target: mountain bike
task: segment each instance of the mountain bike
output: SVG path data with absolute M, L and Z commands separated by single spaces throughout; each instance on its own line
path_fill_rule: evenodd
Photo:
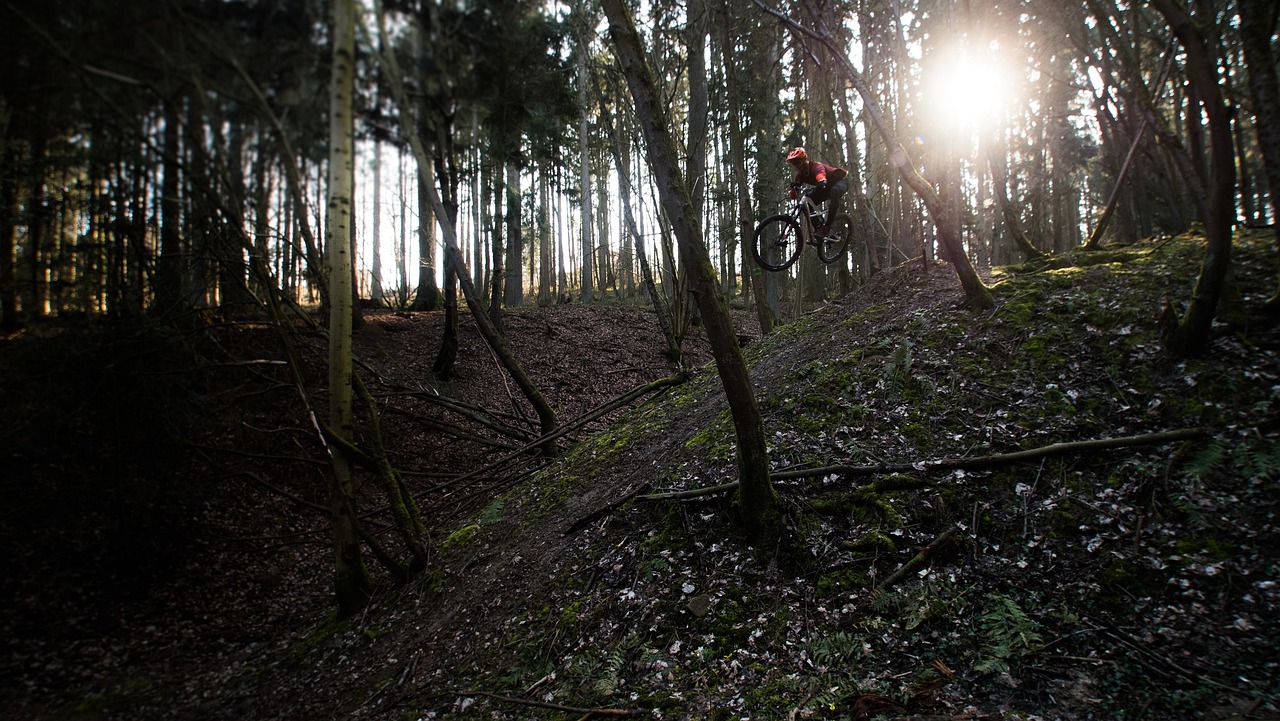
M 852 233 L 852 219 L 846 214 L 838 214 L 832 219 L 828 233 L 818 236 L 815 224 L 820 222 L 824 214 L 821 203 L 812 199 L 807 191 L 796 194 L 796 204 L 789 213 L 773 215 L 760 222 L 755 229 L 752 250 L 757 263 L 767 271 L 781 271 L 787 269 L 797 261 L 806 244 L 814 246 L 821 261 L 829 264 L 839 259 L 849 244 Z

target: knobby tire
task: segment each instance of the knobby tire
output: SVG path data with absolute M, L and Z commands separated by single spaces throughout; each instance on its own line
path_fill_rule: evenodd
M 768 271 L 783 271 L 796 262 L 803 248 L 803 240 L 798 222 L 791 215 L 779 214 L 765 219 L 756 227 L 752 245 L 753 254 L 758 265 Z
M 820 260 L 825 263 L 830 264 L 840 259 L 848 246 L 852 235 L 852 219 L 847 214 L 839 214 L 832 220 L 829 233 L 818 240 L 817 249 Z

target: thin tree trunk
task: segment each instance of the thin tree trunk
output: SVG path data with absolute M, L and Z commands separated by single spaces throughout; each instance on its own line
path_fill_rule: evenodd
M 164 104 L 164 148 L 161 211 L 161 225 L 160 254 L 157 267 L 155 307 L 159 313 L 166 314 L 176 309 L 183 300 L 182 292 L 181 209 L 179 176 L 181 172 L 179 153 L 179 114 L 177 101 L 167 98 Z
M 1277 76 L 1276 57 L 1271 46 L 1271 39 L 1275 31 L 1280 11 L 1271 0 L 1238 0 L 1241 23 L 1240 33 L 1248 69 L 1249 82 L 1255 117 L 1253 124 L 1263 159 L 1265 174 L 1269 191 L 1272 224 L 1276 246 L 1280 248 L 1280 158 L 1280 80 Z M 1266 308 L 1273 313 L 1280 313 L 1280 281 L 1275 292 L 1267 301 Z
M 506 181 L 506 207 L 507 243 L 506 277 L 504 291 L 505 305 L 509 308 L 522 306 L 523 302 L 522 256 L 523 250 L 523 243 L 521 221 L 521 209 L 522 197 L 519 167 L 514 157 L 510 157 L 505 161 Z
M 355 0 L 334 0 L 334 39 L 332 83 L 330 91 L 330 138 L 328 220 L 329 275 L 331 304 L 329 323 L 329 426 L 340 438 L 350 441 L 355 437 L 352 402 L 351 291 L 350 223 L 352 202 L 354 53 Z M 330 446 L 334 473 L 331 494 L 335 555 L 335 585 L 340 617 L 350 617 L 364 608 L 370 597 L 372 584 L 362 559 L 357 534 L 354 469 L 350 458 L 335 446 Z
M 464 259 L 457 243 L 454 224 L 447 212 L 433 184 L 426 187 L 431 205 L 438 216 L 447 219 L 442 224 L 448 265 L 453 267 L 480 332 L 537 413 L 542 433 L 547 435 L 554 429 L 556 420 L 554 412 L 518 362 L 502 334 L 490 321 L 485 312 L 485 307 L 468 275 Z M 406 112 L 409 107 L 403 86 L 402 75 L 392 53 L 382 53 L 381 58 L 392 88 L 395 101 L 398 107 L 403 130 L 408 137 L 415 157 L 420 164 L 429 162 L 421 139 L 412 133 Z M 380 35 L 386 36 L 380 3 L 374 1 Z M 545 455 L 556 456 L 555 442 L 549 442 L 542 447 Z
M 1035 247 L 1023 231 L 1017 210 L 1013 205 L 1009 197 L 1007 183 L 1007 175 L 1004 169 L 1002 154 L 990 153 L 989 164 L 992 175 L 992 182 L 999 207 L 1007 229 L 1010 233 L 1019 248 L 1029 261 L 1046 255 Z
M 501 309 L 504 294 L 503 287 L 505 279 L 504 263 L 505 257 L 503 232 L 506 225 L 502 205 L 506 197 L 505 186 L 505 162 L 501 157 L 493 173 L 493 214 L 491 222 L 492 238 L 490 263 L 491 263 L 488 312 L 489 319 L 495 327 L 502 329 Z
M 1213 46 L 1202 33 L 1201 26 L 1191 19 L 1182 7 L 1171 0 L 1151 0 L 1153 4 L 1167 20 L 1187 52 L 1186 71 L 1197 96 L 1202 100 L 1209 124 L 1210 158 L 1208 215 L 1206 219 L 1207 248 L 1204 261 L 1186 312 L 1167 341 L 1174 354 L 1185 356 L 1196 355 L 1206 350 L 1211 339 L 1211 327 L 1230 267 L 1233 224 L 1235 179 L 1234 156 L 1229 114 L 1219 84 L 1216 61 L 1209 48 Z
M 398 154 L 399 165 L 398 180 L 399 212 L 399 235 L 395 258 L 398 282 L 397 308 L 403 308 L 407 305 L 408 299 L 407 239 L 408 233 L 408 210 L 406 174 L 404 167 L 404 154 Z
M 624 231 L 633 241 L 633 245 L 637 250 L 636 254 L 642 269 L 642 283 L 649 298 L 659 325 L 667 344 L 667 355 L 673 361 L 679 361 L 681 354 L 680 345 L 671 326 L 669 311 L 653 280 L 653 276 L 648 264 L 643 238 L 637 226 L 632 206 L 632 192 L 629 162 L 621 147 L 620 138 L 624 134 L 615 126 L 608 103 L 600 102 L 601 120 L 609 135 L 609 148 L 618 170 L 620 194 L 624 220 Z M 597 85 L 596 93 L 599 98 L 602 94 Z
M 381 198 L 382 169 L 380 145 L 376 140 L 373 144 L 372 181 L 373 186 L 370 241 L 371 245 L 371 282 L 369 292 L 370 300 L 376 305 L 380 305 L 382 301 L 383 291 L 381 239 L 382 197 Z
M 0 174 L 0 329 L 5 333 L 12 333 L 20 327 L 18 315 L 18 295 L 15 270 L 16 220 L 18 213 L 18 202 L 17 185 L 10 172 Z M 0 132 L 0 160 L 6 168 L 12 168 L 16 159 L 7 146 L 7 132 Z M 8 112 L 0 99 L 0 117 Z M 0 120 L 8 120 L 6 115 Z
M 609 31 L 632 93 L 659 185 L 659 195 L 679 243 L 682 263 L 688 268 L 694 296 L 700 310 L 736 430 L 741 509 L 750 541 L 770 549 L 780 530 L 780 515 L 777 496 L 769 479 L 769 465 L 762 422 L 747 367 L 740 350 L 728 310 L 718 291 L 710 258 L 686 188 L 681 177 L 675 144 L 665 123 L 637 31 L 623 0 L 604 0 L 602 4 L 609 21 Z
M 580 107 L 579 136 L 580 207 L 581 213 L 580 229 L 581 235 L 581 301 L 588 303 L 594 300 L 592 200 L 588 135 L 590 127 L 588 114 L 590 109 L 587 102 L 588 82 L 587 60 L 589 53 L 588 17 L 579 18 L 583 29 L 578 34 L 578 98 Z M 589 3 L 579 2 L 579 12 L 585 15 Z

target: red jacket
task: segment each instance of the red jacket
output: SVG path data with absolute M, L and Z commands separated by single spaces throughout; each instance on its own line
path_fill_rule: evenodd
M 800 184 L 816 185 L 825 178 L 831 185 L 847 177 L 847 170 L 811 160 L 807 164 L 806 169 L 798 172 L 793 182 Z

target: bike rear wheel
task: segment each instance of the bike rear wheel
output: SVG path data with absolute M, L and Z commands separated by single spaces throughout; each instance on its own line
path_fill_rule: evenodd
M 831 223 L 829 233 L 817 239 L 818 257 L 825 263 L 833 263 L 841 258 L 850 241 L 852 233 L 852 220 L 847 214 L 838 214 Z
M 791 266 L 798 258 L 803 248 L 803 242 L 798 222 L 791 215 L 779 214 L 765 219 L 756 227 L 752 246 L 753 254 L 757 263 L 767 271 L 781 271 Z

